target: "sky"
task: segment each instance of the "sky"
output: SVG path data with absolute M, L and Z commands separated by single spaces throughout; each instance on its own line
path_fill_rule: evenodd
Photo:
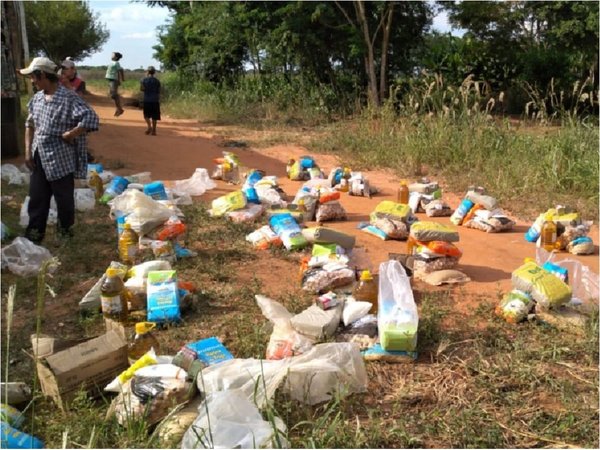
M 143 3 L 133 3 L 121 0 L 98 0 L 88 2 L 93 12 L 99 14 L 99 21 L 103 23 L 110 33 L 109 40 L 103 45 L 102 50 L 83 60 L 78 62 L 78 65 L 99 66 L 109 64 L 112 51 L 118 51 L 124 55 L 119 64 L 126 69 L 146 68 L 150 64 L 160 69 L 160 63 L 152 57 L 154 51 L 152 47 L 158 43 L 157 32 L 157 27 L 167 24 L 169 20 L 169 12 L 167 8 L 161 7 L 150 8 Z M 442 32 L 451 31 L 447 21 L 446 13 L 442 13 L 434 18 L 433 29 Z M 461 36 L 462 32 L 453 29 L 452 34 Z

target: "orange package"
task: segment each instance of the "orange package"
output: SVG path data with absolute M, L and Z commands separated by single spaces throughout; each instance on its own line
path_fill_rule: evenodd
M 340 193 L 339 191 L 336 191 L 332 192 L 328 192 L 320 195 L 319 199 L 319 203 L 323 204 L 331 201 L 340 199 Z
M 160 228 L 155 238 L 158 240 L 164 241 L 172 239 L 186 232 L 186 225 L 182 222 L 178 223 L 166 224 Z
M 478 204 L 475 204 L 464 217 L 462 221 L 462 225 L 466 223 L 470 220 L 474 218 L 476 210 L 485 209 L 482 205 Z
M 462 251 L 457 247 L 453 244 L 448 242 L 442 241 L 428 241 L 430 242 L 421 243 L 419 244 L 426 247 L 431 251 L 437 254 L 453 257 L 460 258 L 462 255 Z

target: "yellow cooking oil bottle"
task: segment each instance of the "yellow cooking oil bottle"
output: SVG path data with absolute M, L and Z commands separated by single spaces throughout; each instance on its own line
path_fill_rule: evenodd
M 369 312 L 376 315 L 378 306 L 378 286 L 369 270 L 363 270 L 361 273 L 359 283 L 355 287 L 353 291 L 353 297 L 358 301 L 366 301 L 372 303 L 373 307 Z
M 121 275 L 120 269 L 110 268 L 106 272 L 106 276 L 101 285 L 101 305 L 102 313 L 105 318 L 111 319 L 120 322 L 125 323 L 128 316 L 128 310 L 124 284 Z
M 129 344 L 128 351 L 128 356 L 130 363 L 135 362 L 152 348 L 158 354 L 160 350 L 160 344 L 151 331 L 156 327 L 156 323 L 152 322 L 139 322 L 135 324 L 135 335 L 132 342 Z

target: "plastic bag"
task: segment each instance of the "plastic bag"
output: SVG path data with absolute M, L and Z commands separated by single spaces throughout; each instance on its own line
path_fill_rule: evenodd
M 21 207 L 19 224 L 23 227 L 27 227 L 29 223 L 28 206 L 30 200 L 30 196 L 26 196 L 24 201 Z M 52 197 L 51 200 L 49 213 L 47 221 L 47 225 L 53 225 L 57 223 L 57 206 L 54 197 Z
M 209 175 L 206 169 L 202 168 L 196 168 L 194 173 L 188 180 L 176 180 L 172 189 L 172 192 L 176 195 L 181 197 L 186 195 L 195 196 L 203 195 L 208 190 L 216 188 L 216 183 L 210 179 Z
M 94 190 L 87 188 L 78 188 L 74 190 L 75 202 L 75 207 L 77 211 L 85 211 L 93 209 L 95 206 L 95 199 Z
M 256 295 L 255 298 L 263 314 L 274 326 L 266 351 L 266 360 L 276 360 L 304 353 L 310 349 L 314 344 L 312 340 L 296 332 L 291 325 L 290 320 L 293 316 L 283 305 L 265 296 L 260 295 Z
M 1 179 L 6 181 L 10 184 L 15 184 L 20 185 L 29 183 L 30 175 L 20 170 L 15 166 L 11 164 L 2 164 L 0 167 Z
M 380 343 L 384 350 L 411 351 L 416 350 L 418 323 L 419 319 L 417 309 L 409 279 L 403 267 L 398 261 L 391 260 L 381 264 L 379 270 L 378 322 Z
M 240 389 L 247 398 L 256 402 L 259 408 L 263 407 L 288 376 L 284 389 L 295 399 L 310 405 L 329 400 L 335 392 L 346 394 L 366 391 L 367 377 L 363 359 L 357 347 L 350 343 L 329 343 L 316 345 L 305 354 L 276 361 L 269 361 L 253 359 L 233 359 L 205 368 L 202 372 L 202 377 L 197 378 L 198 389 L 208 394 L 218 391 L 234 389 Z
M 338 220 L 347 220 L 347 215 L 345 210 L 339 201 L 333 200 L 325 203 L 319 204 L 316 211 L 315 220 L 319 222 Z
M 52 258 L 51 253 L 44 247 L 36 245 L 24 237 L 16 237 L 12 243 L 1 249 L 1 263 L 2 269 L 6 268 L 17 275 L 24 276 L 36 275 L 44 262 Z M 53 267 L 49 267 L 51 272 Z
M 275 431 L 272 424 L 264 419 L 256 406 L 241 392 L 236 389 L 212 393 L 198 408 L 199 414 L 183 437 L 181 448 L 242 448 L 285 448 L 288 444 L 281 435 L 285 434 L 286 428 L 282 420 L 275 416 Z
M 163 223 L 173 215 L 173 210 L 167 206 L 151 198 L 138 190 L 129 190 L 110 201 L 111 211 L 111 217 L 115 217 L 116 210 L 127 216 L 126 220 L 137 233 L 143 235 Z

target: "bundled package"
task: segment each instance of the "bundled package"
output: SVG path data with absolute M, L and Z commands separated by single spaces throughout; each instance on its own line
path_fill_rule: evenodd
M 284 245 L 288 250 L 304 248 L 308 243 L 304 237 L 298 224 L 290 214 L 281 214 L 271 217 L 269 220 L 270 225 L 275 233 L 279 236 Z
M 336 263 L 330 263 L 318 268 L 312 268 L 305 271 L 302 277 L 302 289 L 309 292 L 320 293 L 353 283 L 355 280 L 355 271 L 342 264 Z
M 547 309 L 557 307 L 567 303 L 571 300 L 572 292 L 570 286 L 553 274 L 539 266 L 533 262 L 527 262 L 512 273 L 512 281 L 513 287 L 531 295 L 538 304 Z
M 496 315 L 502 318 L 509 323 L 517 323 L 525 320 L 535 304 L 532 298 L 529 294 L 518 289 L 513 289 L 512 291 L 505 295 L 501 301 L 497 306 L 495 310 Z
M 399 261 L 391 260 L 381 264 L 379 270 L 378 322 L 380 344 L 385 351 L 402 351 L 411 352 L 416 350 L 418 323 L 418 313 L 409 278 Z
M 345 210 L 339 201 L 335 200 L 331 200 L 324 203 L 319 203 L 316 210 L 315 219 L 317 222 L 321 222 L 339 220 L 347 220 L 347 215 Z

